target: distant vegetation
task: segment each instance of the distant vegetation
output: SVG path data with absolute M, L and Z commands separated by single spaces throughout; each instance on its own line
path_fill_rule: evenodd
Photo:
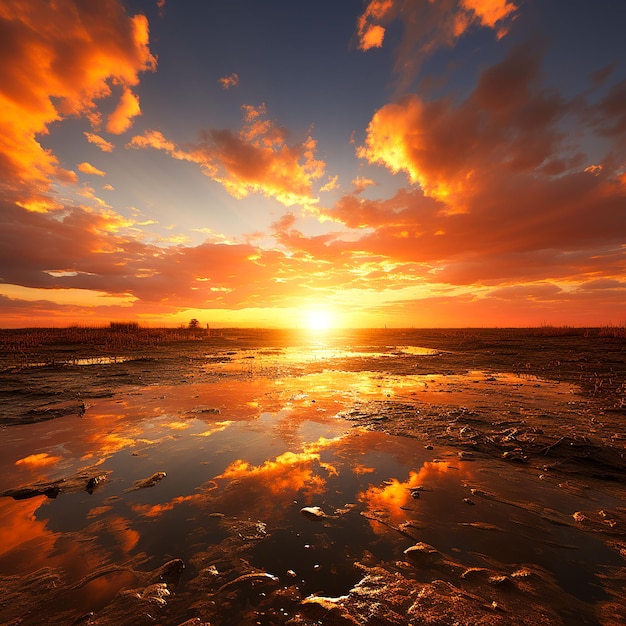
M 0 365 L 19 366 L 36 360 L 46 364 L 53 363 L 65 353 L 80 354 L 84 356 L 95 354 L 122 355 L 132 353 L 142 355 L 146 350 L 168 342 L 185 341 L 199 341 L 207 336 L 207 332 L 197 328 L 143 328 L 136 322 L 110 322 L 109 326 L 98 327 L 80 326 L 76 325 L 64 328 L 0 329 Z
M 575 327 L 565 326 L 555 326 L 547 325 L 537 328 L 531 329 L 533 336 L 543 336 L 547 337 L 566 336 L 600 337 L 603 338 L 626 338 L 626 325 L 616 326 L 608 326 L 596 328 Z
M 109 327 L 111 330 L 119 332 L 136 332 L 140 330 L 139 322 L 115 322 L 111 321 Z

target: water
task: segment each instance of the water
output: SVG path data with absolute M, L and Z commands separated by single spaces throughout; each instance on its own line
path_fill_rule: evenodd
M 621 561 L 618 554 L 593 534 L 584 532 L 571 523 L 554 523 L 591 504 L 596 509 L 616 507 L 620 502 L 605 494 L 569 490 L 532 472 L 519 470 L 496 459 L 461 460 L 457 450 L 434 441 L 431 450 L 415 439 L 366 430 L 341 418 L 357 403 L 419 397 L 420 401 L 479 407 L 496 394 L 504 407 L 517 398 L 529 411 L 570 401 L 575 391 L 568 385 L 506 374 L 488 375 L 478 370 L 455 376 L 381 374 L 371 370 L 347 371 L 333 366 L 354 359 L 386 359 L 389 352 L 346 351 L 322 345 L 317 348 L 234 352 L 229 360 L 206 362 L 206 380 L 196 377 L 183 386 L 156 385 L 118 391 L 113 397 L 90 400 L 84 415 L 4 429 L 0 449 L 0 490 L 63 478 L 87 466 L 92 473 L 107 473 L 107 480 L 90 494 L 85 491 L 23 500 L 3 499 L 0 514 L 0 574 L 26 576 L 45 567 L 61 572 L 66 588 L 52 603 L 50 611 L 72 608 L 94 612 L 107 605 L 119 590 L 137 585 L 136 569 L 146 571 L 176 557 L 187 564 L 181 585 L 190 584 L 204 567 L 233 572 L 244 557 L 251 568 L 276 576 L 282 585 L 293 585 L 304 598 L 311 594 L 334 596 L 346 595 L 362 575 L 357 562 L 392 564 L 406 561 L 403 551 L 417 541 L 427 542 L 466 567 L 494 567 L 509 572 L 529 564 L 545 569 L 563 592 L 590 604 L 606 596 L 600 576 Z M 162 471 L 167 476 L 148 488 L 134 489 L 135 482 Z M 327 517 L 311 521 L 300 512 L 304 506 L 320 506 Z M 430 359 L 438 352 L 403 346 L 394 351 Z M 427 583 L 430 572 L 402 569 L 405 575 Z M 326 364 L 321 371 L 292 370 L 313 361 Z M 282 362 L 291 368 L 282 376 L 264 376 L 262 372 L 275 372 Z M 112 571 L 83 581 L 104 566 Z

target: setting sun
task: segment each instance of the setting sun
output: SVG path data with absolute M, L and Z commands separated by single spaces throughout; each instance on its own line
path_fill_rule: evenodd
M 334 325 L 333 315 L 328 310 L 312 310 L 306 313 L 305 324 L 309 330 L 322 331 L 332 328 Z

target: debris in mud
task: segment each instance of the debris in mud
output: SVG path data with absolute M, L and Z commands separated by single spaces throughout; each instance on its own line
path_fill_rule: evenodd
M 436 560 L 439 560 L 441 556 L 437 550 L 432 546 L 423 542 L 420 542 L 404 550 L 404 554 L 418 564 L 431 563 Z
M 140 489 L 149 488 L 154 486 L 166 477 L 166 472 L 162 471 L 158 471 L 149 477 L 135 481 L 131 487 L 125 490 L 125 492 L 130 492 L 135 491 Z
M 0 497 L 10 497 L 16 500 L 23 500 L 43 495 L 52 500 L 61 494 L 76 493 L 83 491 L 91 494 L 103 483 L 107 480 L 110 471 L 102 471 L 98 469 L 101 473 L 95 473 L 96 468 L 87 468 L 73 475 L 53 481 L 33 483 L 29 485 L 4 491 L 0 493 Z
M 238 587 L 244 583 L 254 585 L 258 583 L 276 583 L 280 580 L 278 577 L 266 572 L 255 572 L 241 575 L 236 578 L 225 583 L 217 589 L 217 594 L 227 589 Z
M 522 584 L 514 583 L 510 577 L 507 584 L 501 584 L 500 575 L 483 569 L 485 577 L 494 577 L 493 583 L 486 586 L 481 581 L 478 586 L 467 577 L 463 579 L 459 575 L 454 582 L 438 579 L 427 582 L 419 582 L 382 567 L 368 567 L 358 564 L 365 576 L 346 595 L 338 597 L 311 596 L 303 600 L 297 607 L 295 616 L 285 623 L 289 626 L 308 626 L 320 622 L 327 626 L 363 626 L 367 624 L 376 624 L 380 626 L 403 626 L 414 623 L 439 625 L 458 624 L 472 624 L 484 626 L 507 626 L 512 623 L 522 626 L 552 626 L 564 623 L 554 611 L 544 608 L 536 599 L 552 587 L 549 582 L 538 575 Z
M 195 407 L 188 412 L 191 414 L 208 414 L 217 415 L 221 414 L 221 410 L 219 408 L 203 405 Z
M 600 436 L 600 432 L 589 432 L 590 423 L 585 415 L 574 411 L 566 415 L 568 434 L 563 435 L 563 416 L 544 412 L 536 419 L 529 410 L 515 421 L 515 426 L 501 427 L 510 423 L 495 419 L 498 406 L 483 407 L 480 411 L 446 405 L 411 403 L 389 400 L 363 402 L 339 415 L 370 430 L 379 430 L 390 434 L 419 438 L 427 441 L 435 438 L 442 444 L 465 448 L 457 453 L 458 460 L 476 460 L 476 453 L 520 464 L 540 464 L 544 471 L 554 471 L 616 481 L 626 478 L 626 452 L 614 437 Z M 381 423 L 378 416 L 384 413 L 386 422 Z M 425 449 L 432 449 L 432 444 L 425 444 Z
M 300 511 L 303 515 L 309 519 L 314 520 L 318 520 L 327 519 L 329 516 L 318 506 L 312 506 L 308 507 L 303 507 Z

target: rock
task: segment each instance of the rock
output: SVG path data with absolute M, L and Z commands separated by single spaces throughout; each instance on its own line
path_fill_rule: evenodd
M 213 414 L 217 415 L 221 414 L 221 409 L 204 405 L 199 405 L 191 410 L 190 413 L 195 414 Z
M 52 500 L 57 497 L 61 491 L 59 484 L 50 484 L 45 485 L 12 489 L 2 492 L 0 496 L 11 497 L 15 500 L 22 500 L 27 499 L 41 495 L 44 495 Z
M 474 454 L 470 452 L 464 451 L 460 451 L 457 456 L 458 456 L 459 460 L 474 460 L 475 458 Z
M 103 482 L 107 479 L 107 474 L 102 474 L 100 475 L 89 478 L 85 490 L 91 495 L 99 486 Z
M 319 506 L 313 506 L 311 507 L 303 507 L 300 511 L 303 515 L 309 519 L 314 520 L 319 520 L 324 519 L 328 517 L 324 512 Z
M 169 561 L 152 572 L 148 581 L 153 583 L 162 582 L 166 583 L 168 585 L 177 584 L 185 568 L 185 565 L 182 559 L 177 558 Z
M 428 565 L 440 560 L 441 556 L 438 550 L 431 545 L 423 542 L 420 542 L 404 550 L 404 554 L 419 565 Z
M 130 492 L 141 489 L 151 487 L 155 485 L 159 482 L 166 477 L 166 472 L 160 471 L 155 473 L 148 478 L 138 480 L 133 483 L 133 486 L 125 490 L 125 492 Z
M 63 493 L 77 493 L 82 491 L 86 491 L 91 494 L 100 484 L 106 481 L 109 472 L 105 472 L 100 474 L 94 474 L 95 467 L 89 467 L 73 475 L 58 480 L 46 482 L 37 482 L 30 485 L 4 491 L 0 493 L 0 497 L 11 497 L 16 500 L 23 500 L 42 495 L 52 499 Z

